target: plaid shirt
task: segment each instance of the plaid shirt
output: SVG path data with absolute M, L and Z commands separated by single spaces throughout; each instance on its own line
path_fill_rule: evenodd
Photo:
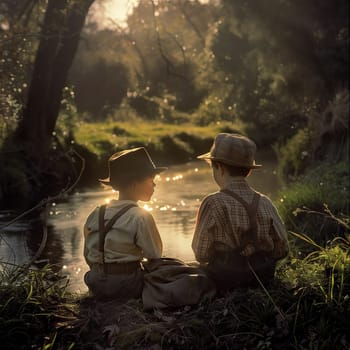
M 197 261 L 203 263 L 208 262 L 209 258 L 208 252 L 211 245 L 214 241 L 223 242 L 234 250 L 241 247 L 241 234 L 249 228 L 249 219 L 246 210 L 243 205 L 230 195 L 220 192 L 216 192 L 205 197 L 198 211 L 195 230 L 192 245 Z M 273 258 L 277 260 L 286 256 L 289 250 L 288 245 L 287 233 L 275 206 L 267 196 L 260 194 L 260 199 L 257 212 L 257 240 L 255 245 L 248 247 L 243 251 L 243 255 L 249 256 L 256 252 L 267 252 L 271 254 Z M 251 204 L 255 191 L 249 186 L 244 178 L 240 177 L 236 177 L 229 185 L 224 188 L 233 191 L 248 203 Z

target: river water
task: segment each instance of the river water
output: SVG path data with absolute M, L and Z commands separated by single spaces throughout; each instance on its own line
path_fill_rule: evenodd
M 117 197 L 117 193 L 99 188 L 93 190 L 74 194 L 63 201 L 51 204 L 48 210 L 46 220 L 22 220 L 1 230 L 1 227 L 6 220 L 6 213 L 0 213 L 0 260 L 14 265 L 27 263 L 38 249 L 42 240 L 44 224 L 47 227 L 48 238 L 42 254 L 37 261 L 37 265 L 48 263 L 53 264 L 69 278 L 69 290 L 77 292 L 85 292 L 87 289 L 83 282 L 83 276 L 88 268 L 83 258 L 83 226 L 87 216 L 96 206 Z M 204 161 L 195 161 L 187 164 L 171 167 L 157 178 L 155 192 L 150 202 L 144 203 L 140 202 L 139 205 L 150 211 L 154 217 L 163 241 L 163 252 L 165 256 L 179 258 L 186 261 L 194 260 L 191 244 L 195 222 L 196 212 L 201 200 L 206 194 L 216 191 L 217 187 L 212 177 L 210 167 Z M 264 167 L 254 172 L 249 176 L 248 181 L 252 187 L 274 199 L 279 188 L 275 168 L 277 163 L 273 160 L 268 160 L 263 162 Z

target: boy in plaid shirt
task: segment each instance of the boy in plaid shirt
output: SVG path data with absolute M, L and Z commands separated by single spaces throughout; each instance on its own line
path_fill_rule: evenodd
M 276 262 L 288 254 L 288 244 L 287 233 L 276 208 L 268 197 L 259 193 L 249 186 L 245 179 L 252 170 L 262 166 L 255 163 L 256 144 L 248 138 L 239 134 L 220 133 L 216 136 L 211 151 L 198 157 L 209 162 L 212 168 L 214 178 L 220 189 L 217 193 L 207 195 L 202 202 L 198 212 L 192 247 L 197 261 L 204 266 L 208 274 L 216 283 L 218 289 L 224 291 L 239 287 L 255 286 L 261 283 L 266 283 L 272 280 L 274 275 Z

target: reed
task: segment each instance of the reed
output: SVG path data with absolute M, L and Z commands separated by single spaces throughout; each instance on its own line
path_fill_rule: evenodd
M 278 194 L 276 204 L 281 215 L 288 229 L 295 232 L 302 233 L 306 235 L 319 243 L 324 244 L 328 241 L 338 236 L 343 236 L 349 228 L 346 224 L 347 216 L 349 212 L 349 165 L 345 162 L 336 164 L 326 163 L 310 169 L 296 182 L 289 184 L 287 188 L 281 190 Z M 300 244 L 305 240 L 299 240 Z
M 67 302 L 66 293 L 67 281 L 56 273 L 54 273 L 52 267 L 47 266 L 39 270 L 34 270 L 18 266 L 1 264 L 0 305 L 0 342 L 3 349 L 18 349 L 41 348 L 50 349 L 55 337 L 51 331 L 56 329 L 58 319 L 59 320 L 71 317 L 74 312 Z

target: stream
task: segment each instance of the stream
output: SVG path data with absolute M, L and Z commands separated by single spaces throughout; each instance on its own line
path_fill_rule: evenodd
M 5 262 L 4 266 L 20 265 L 29 261 L 40 247 L 45 226 L 48 234 L 45 247 L 41 255 L 36 262 L 37 267 L 49 262 L 70 279 L 68 289 L 75 292 L 86 292 L 87 288 L 83 281 L 83 275 L 88 269 L 83 257 L 83 225 L 89 213 L 98 205 L 105 203 L 118 195 L 114 192 L 97 187 L 89 191 L 77 192 L 58 203 L 51 203 L 48 210 L 46 220 L 40 219 L 22 220 L 2 229 L 8 214 L 0 212 L 0 261 Z M 194 260 L 191 244 L 197 210 L 202 199 L 206 194 L 217 191 L 217 186 L 212 178 L 210 166 L 203 161 L 193 161 L 188 163 L 171 167 L 157 178 L 155 192 L 150 202 L 144 203 L 140 201 L 139 205 L 150 211 L 154 217 L 163 241 L 163 252 L 164 256 L 179 258 L 186 261 Z M 276 173 L 276 162 L 273 158 L 262 161 L 263 167 L 253 172 L 248 178 L 248 182 L 252 187 L 274 199 L 279 189 L 279 185 Z

